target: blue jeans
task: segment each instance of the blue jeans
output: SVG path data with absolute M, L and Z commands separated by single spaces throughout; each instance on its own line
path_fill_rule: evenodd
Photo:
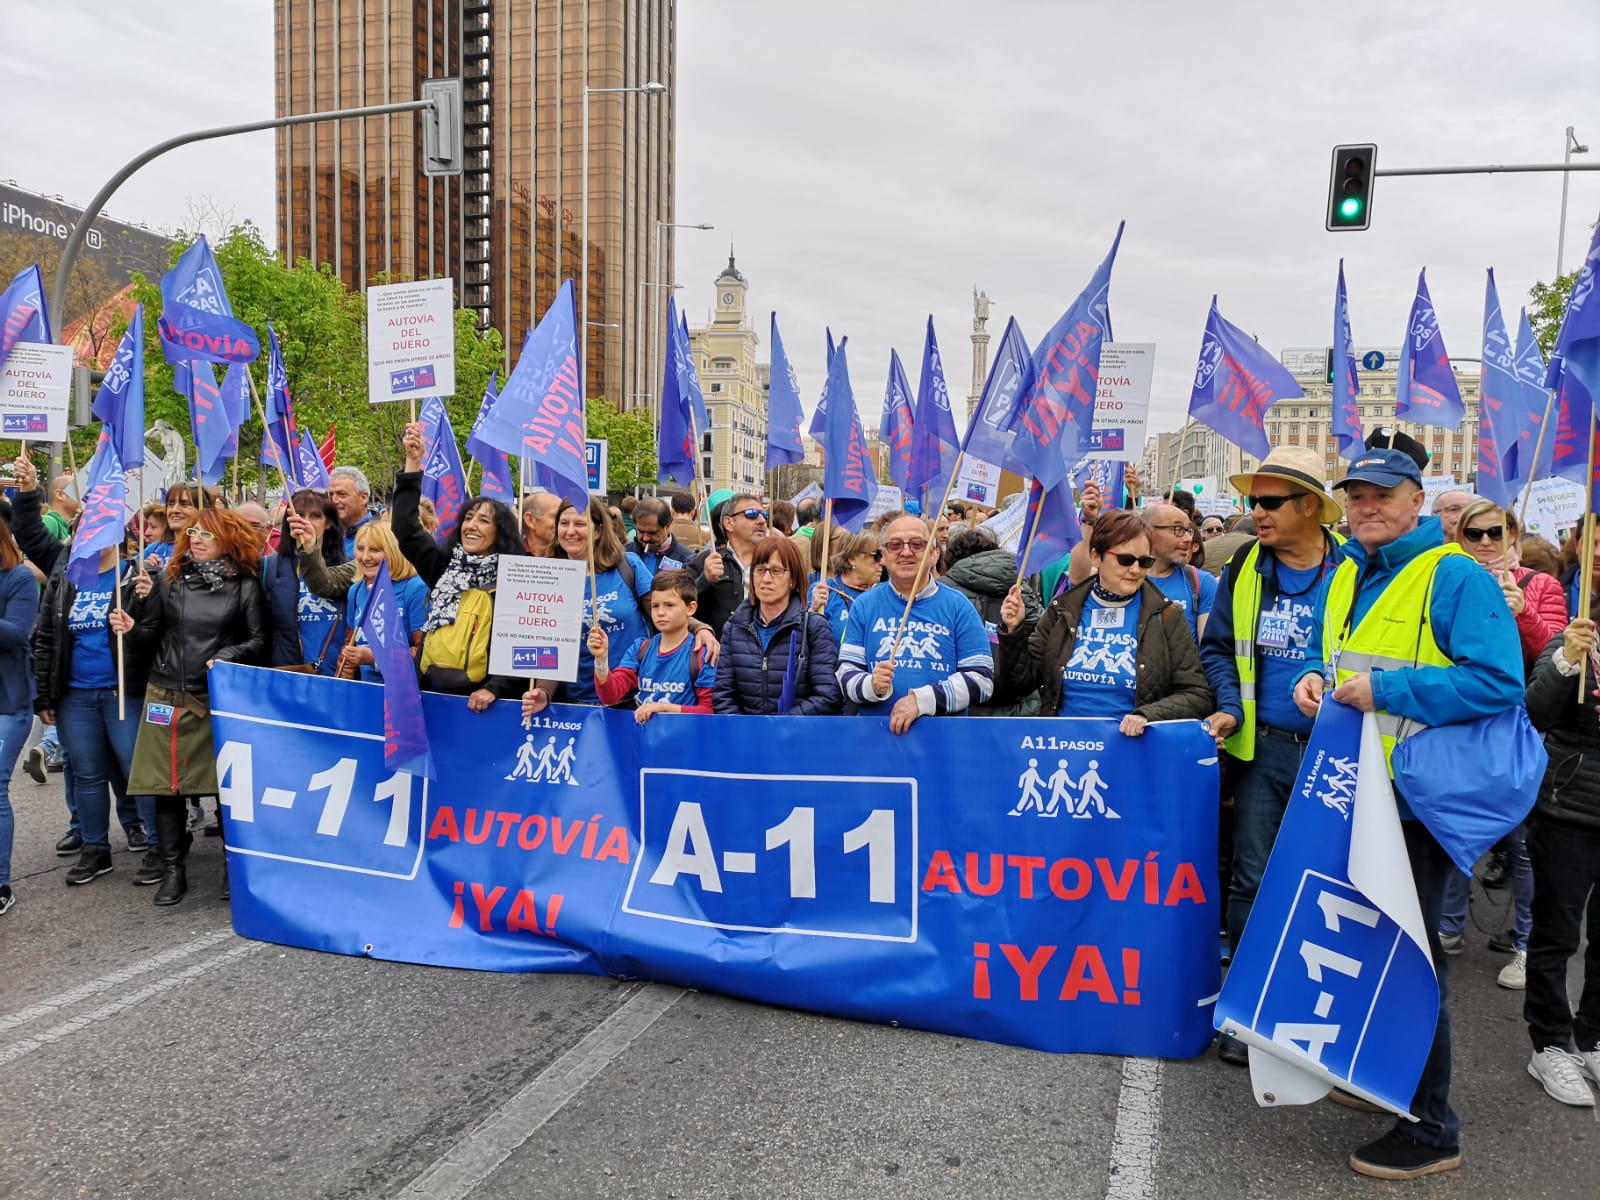
M 1472 877 L 1453 868 L 1445 884 L 1441 904 L 1441 910 L 1437 928 L 1438 934 L 1455 937 L 1463 934 L 1468 914 Z
M 1526 952 L 1532 925 L 1533 873 L 1527 847 L 1528 832 L 1525 824 L 1519 824 L 1506 838 L 1511 867 L 1511 888 L 1514 906 L 1512 930 L 1513 934 L 1513 950 Z
M 1432 1043 L 1411 1103 L 1411 1111 L 1418 1121 L 1414 1124 L 1402 1120 L 1397 1126 L 1419 1141 L 1434 1147 L 1449 1148 L 1459 1145 L 1461 1121 L 1449 1104 L 1452 1048 L 1451 1024 L 1448 1000 L 1448 959 L 1440 949 L 1438 932 L 1443 897 L 1449 877 L 1461 875 L 1446 852 L 1418 820 L 1405 820 L 1401 824 L 1439 986 L 1439 1012 Z
M 1297 781 L 1304 745 L 1287 736 L 1261 733 L 1257 738 L 1253 761 L 1238 763 L 1234 786 L 1234 826 L 1232 872 L 1227 908 L 1229 946 L 1236 951 L 1249 916 L 1289 800 Z
M 31 731 L 32 713 L 30 708 L 25 707 L 17 712 L 0 714 L 0 886 L 9 885 L 14 832 L 14 817 L 9 794 L 13 771 Z
M 125 718 L 118 720 L 116 688 L 81 689 L 69 688 L 56 705 L 56 719 L 71 766 L 70 791 L 85 849 L 109 850 L 110 789 L 114 781 L 125 782 L 129 772 L 138 729 L 139 705 L 129 703 Z M 120 816 L 123 804 L 133 805 L 124 799 L 119 805 Z M 139 819 L 136 813 L 130 814 L 135 821 Z

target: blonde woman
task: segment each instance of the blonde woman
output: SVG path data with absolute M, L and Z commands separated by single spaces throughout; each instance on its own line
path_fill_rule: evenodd
M 346 602 L 346 622 L 354 637 L 340 655 L 339 671 L 340 677 L 376 681 L 382 679 L 360 625 L 360 617 L 380 567 L 387 562 L 399 613 L 413 647 L 420 644 L 422 628 L 427 616 L 429 591 L 414 567 L 405 557 L 391 528 L 373 520 L 358 527 L 355 538 L 355 555 L 358 577 L 349 589 Z

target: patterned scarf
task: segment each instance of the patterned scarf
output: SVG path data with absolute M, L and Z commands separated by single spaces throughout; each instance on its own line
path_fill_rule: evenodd
M 432 589 L 428 616 L 423 627 L 423 633 L 431 633 L 455 621 L 463 594 L 470 589 L 493 591 L 497 576 L 498 554 L 471 555 L 458 545 L 452 553 L 451 561 Z
M 224 559 L 198 561 L 190 558 L 183 564 L 182 573 L 208 591 L 216 592 L 221 590 L 233 573 L 229 563 Z

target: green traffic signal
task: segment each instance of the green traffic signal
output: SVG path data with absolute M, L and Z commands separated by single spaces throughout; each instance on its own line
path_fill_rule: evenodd
M 1371 198 L 1376 171 L 1376 146 L 1371 144 L 1335 146 L 1331 165 L 1328 203 L 1325 213 L 1325 227 L 1331 231 L 1365 230 L 1369 227 Z
M 1352 220 L 1359 216 L 1363 207 L 1360 197 L 1351 196 L 1344 198 L 1341 202 L 1339 210 L 1341 217 Z

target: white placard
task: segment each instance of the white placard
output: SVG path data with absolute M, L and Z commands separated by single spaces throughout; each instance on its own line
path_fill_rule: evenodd
M 1233 514 L 1236 510 L 1231 499 L 1224 496 L 1206 496 L 1202 495 L 1196 499 L 1197 511 L 1205 516 L 1217 515 L 1226 517 Z
M 1221 494 L 1218 487 L 1216 478 L 1208 476 L 1194 478 L 1180 479 L 1177 484 L 1178 488 L 1190 492 L 1196 499 L 1197 505 L 1202 498 L 1216 496 Z
M 1090 455 L 1102 459 L 1137 462 L 1142 458 L 1147 434 L 1148 415 L 1153 376 L 1155 343 L 1107 343 L 1102 346 Z
M 577 680 L 586 580 L 586 563 L 576 560 L 538 558 L 522 555 L 499 556 L 489 667 L 490 674 L 570 681 Z
M 454 280 L 447 278 L 369 287 L 366 291 L 370 402 L 377 403 L 455 394 Z
M 1003 548 L 1016 552 L 1023 527 L 1027 517 L 1027 506 L 1024 493 L 1017 493 L 1008 498 L 1006 506 L 979 526 L 994 532 L 999 545 Z
M 951 491 L 951 499 L 972 502 L 990 508 L 996 507 L 1001 479 L 1001 471 L 997 466 L 977 459 L 969 455 L 963 455 L 961 469 L 958 474 L 955 488 Z
M 875 497 L 864 519 L 864 523 L 868 523 L 887 513 L 900 511 L 904 505 L 904 497 L 901 489 L 895 486 L 880 483 Z
M 1541 532 L 1532 528 L 1534 505 L 1541 506 L 1552 530 L 1573 528 L 1581 522 L 1587 509 L 1585 489 L 1580 485 L 1564 479 L 1552 478 L 1534 482 L 1530 490 L 1529 521 L 1530 531 Z
M 811 482 L 790 498 L 790 503 L 794 504 L 797 508 L 807 500 L 814 499 L 820 503 L 823 497 L 822 488 L 817 482 Z
M 71 346 L 31 343 L 16 343 L 0 371 L 0 438 L 34 441 L 64 441 L 67 435 L 73 355 Z
M 1458 490 L 1460 486 L 1453 475 L 1423 475 L 1422 480 L 1422 488 L 1425 496 L 1424 513 L 1431 513 L 1432 505 L 1435 499 L 1443 493 L 1453 490 Z

